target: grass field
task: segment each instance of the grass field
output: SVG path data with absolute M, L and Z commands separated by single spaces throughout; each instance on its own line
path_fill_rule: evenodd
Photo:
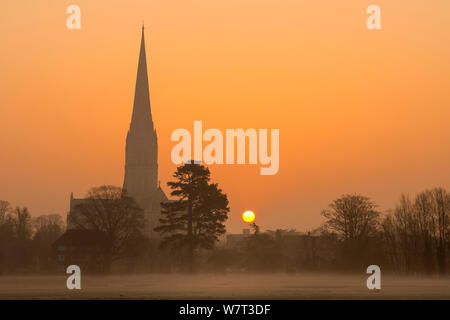
M 450 278 L 411 278 L 387 276 L 382 276 L 381 283 L 382 289 L 376 292 L 366 289 L 366 274 L 349 276 L 326 274 L 257 274 L 253 275 L 239 274 L 217 275 L 184 275 L 162 274 L 140 275 L 82 276 L 81 280 L 82 290 L 68 290 L 66 286 L 66 276 L 0 276 L 0 299 L 450 299 Z

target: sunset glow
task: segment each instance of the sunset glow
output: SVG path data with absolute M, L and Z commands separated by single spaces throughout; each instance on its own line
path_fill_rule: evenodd
M 450 1 L 376 1 L 383 10 L 383 29 L 371 32 L 366 26 L 366 3 L 357 4 L 353 1 L 194 1 L 75 1 L 82 9 L 82 30 L 66 30 L 66 11 L 69 1 L 7 1 L 2 4 L 0 34 L 3 40 L 0 87 L 1 150 L 0 161 L 0 195 L 15 205 L 27 206 L 32 214 L 67 213 L 69 196 L 81 197 L 93 186 L 105 184 L 122 185 L 124 176 L 125 140 L 131 116 L 142 22 L 145 22 L 152 115 L 158 135 L 159 179 L 165 192 L 176 166 L 171 160 L 171 133 L 178 128 L 192 128 L 194 120 L 202 120 L 205 128 L 216 128 L 222 132 L 229 128 L 280 129 L 279 171 L 275 175 L 261 176 L 259 165 L 210 165 L 212 175 L 229 197 L 231 213 L 226 230 L 238 232 L 241 222 L 241 208 L 251 202 L 262 227 L 312 229 L 323 223 L 319 213 L 328 202 L 344 193 L 360 192 L 373 198 L 384 209 L 392 208 L 402 192 L 409 193 L 434 185 L 450 186 L 450 140 L 449 117 L 450 42 L 442 39 L 450 39 Z

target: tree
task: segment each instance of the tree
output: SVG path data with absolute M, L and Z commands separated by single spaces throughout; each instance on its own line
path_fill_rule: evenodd
M 15 244 L 15 240 L 14 223 L 12 215 L 12 209 L 8 201 L 0 200 L 0 274 L 12 268 L 15 262 L 12 258 L 14 253 L 12 246 L 12 244 Z
M 168 182 L 168 186 L 172 189 L 171 195 L 179 199 L 161 204 L 163 218 L 160 219 L 160 225 L 154 229 L 163 236 L 162 245 L 164 247 L 170 246 L 179 250 L 186 250 L 188 271 L 192 272 L 194 268 L 193 264 L 194 256 L 194 251 L 199 248 L 212 249 L 219 236 L 225 233 L 225 227 L 223 223 L 226 221 L 229 210 L 227 197 L 215 183 L 210 183 L 210 172 L 208 167 L 192 162 L 179 166 L 173 176 L 175 181 Z
M 62 217 L 58 214 L 50 214 L 46 215 L 42 215 L 32 219 L 33 235 L 33 250 L 37 265 L 36 265 L 39 270 L 44 269 L 51 269 L 49 268 L 55 264 L 52 264 L 54 255 L 53 253 L 52 246 L 55 240 L 63 234 L 65 228 Z
M 369 242 L 375 238 L 378 224 L 379 213 L 376 209 L 377 205 L 367 197 L 360 195 L 351 195 L 347 194 L 335 200 L 329 205 L 329 209 L 322 211 L 322 215 L 327 219 L 325 227 L 336 233 L 342 242 L 343 256 L 344 262 L 348 265 L 349 263 L 357 265 L 363 263 L 368 251 L 367 249 Z
M 260 271 L 258 272 L 276 271 L 280 269 L 283 263 L 282 247 L 277 236 L 273 237 L 268 233 L 261 233 L 260 228 L 256 223 L 252 223 L 250 226 L 253 230 L 252 234 L 242 240 L 242 243 L 238 246 L 243 251 L 244 255 L 243 266 L 248 271 Z
M 345 195 L 340 198 L 335 200 L 329 205 L 329 209 L 322 211 L 322 215 L 328 219 L 325 226 L 327 226 L 341 236 L 344 241 L 362 240 L 373 234 L 378 223 L 379 212 L 374 209 L 378 206 L 367 197 L 359 195 Z
M 417 272 L 423 272 L 427 274 L 431 274 L 437 270 L 442 275 L 446 273 L 447 269 L 447 251 L 449 246 L 450 234 L 450 226 L 449 222 L 450 210 L 450 195 L 445 189 L 441 188 L 432 188 L 434 189 L 422 191 L 412 200 L 406 195 L 402 195 L 400 201 L 396 206 L 392 213 L 387 216 L 382 223 L 387 250 L 391 256 L 391 261 L 395 269 L 408 273 Z
M 12 230 L 12 237 L 8 243 L 9 251 L 9 263 L 11 268 L 26 268 L 30 267 L 32 260 L 32 250 L 31 239 L 32 233 L 31 220 L 31 216 L 27 208 L 16 207 L 7 218 L 7 225 L 9 230 Z
M 441 275 L 445 274 L 447 270 L 447 250 L 450 250 L 450 193 L 442 188 L 435 188 L 430 191 L 433 205 L 433 214 L 435 218 L 436 222 L 436 227 L 435 234 L 436 246 L 437 260 L 438 270 Z
M 384 244 L 392 265 L 396 270 L 408 274 L 424 269 L 426 264 L 433 261 L 428 262 L 423 258 L 424 254 L 424 249 L 423 232 L 430 234 L 425 227 L 428 223 L 425 222 L 429 219 L 423 214 L 428 212 L 426 202 L 423 198 L 419 199 L 411 200 L 409 196 L 403 194 L 393 210 L 382 221 L 382 225 Z M 423 209 L 419 210 L 420 206 Z
M 129 242 L 135 238 L 142 236 L 142 233 L 145 221 L 142 210 L 133 198 L 127 196 L 125 192 L 119 187 L 108 185 L 96 187 L 90 189 L 87 195 L 87 199 L 81 203 L 75 206 L 73 214 L 70 215 L 70 220 L 76 228 L 88 230 L 96 230 L 104 233 L 108 237 L 109 247 L 109 251 L 105 254 L 111 259 L 121 258 L 124 255 Z
M 14 211 L 15 230 L 17 238 L 21 241 L 25 241 L 30 239 L 32 234 L 31 219 L 30 213 L 26 207 L 23 208 L 17 207 Z
M 11 207 L 8 201 L 0 200 L 0 224 L 2 224 L 5 220 L 7 217 L 7 216 L 11 211 Z
M 57 239 L 63 232 L 64 228 L 64 223 L 62 217 L 58 214 L 49 214 L 47 215 L 42 215 L 32 219 L 32 224 L 34 232 L 33 240 L 42 240 L 47 243 L 51 243 Z
M 436 223 L 434 212 L 434 200 L 433 193 L 428 190 L 420 193 L 416 196 L 413 209 L 413 215 L 410 227 L 416 236 L 413 240 L 419 242 L 414 246 L 421 249 L 421 254 L 415 251 L 415 255 L 422 256 L 424 269 L 426 274 L 431 274 L 435 268 L 435 263 L 433 255 L 433 241 L 435 237 Z

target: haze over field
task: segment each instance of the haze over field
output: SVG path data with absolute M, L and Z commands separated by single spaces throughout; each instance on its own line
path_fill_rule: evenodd
M 366 275 L 300 274 L 296 275 L 276 274 L 260 274 L 198 275 L 181 275 L 151 274 L 147 275 L 88 276 L 82 277 L 82 290 L 71 290 L 66 289 L 66 276 L 30 276 L 0 277 L 0 299 L 178 299 L 338 299 L 449 299 L 450 285 L 450 279 L 402 277 L 382 276 L 382 291 L 369 291 L 366 286 Z

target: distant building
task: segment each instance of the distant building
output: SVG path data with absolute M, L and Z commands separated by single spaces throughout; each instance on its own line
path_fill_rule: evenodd
M 78 265 L 83 271 L 92 272 L 104 272 L 106 252 L 107 252 L 109 243 L 106 235 L 100 231 L 90 230 L 67 230 L 64 234 L 53 243 L 53 248 L 57 256 L 57 266 L 60 271 L 64 271 L 67 266 L 73 264 Z
M 269 235 L 274 239 L 283 238 L 285 242 L 295 242 L 306 237 L 317 237 L 309 232 L 307 234 L 297 231 L 293 229 L 289 230 L 277 229 L 279 230 L 268 230 L 262 233 Z M 251 235 L 250 229 L 245 228 L 241 234 L 226 234 L 226 246 L 229 248 L 237 247 L 235 246 L 244 239 Z
M 300 232 L 297 231 L 293 229 L 287 230 L 281 229 L 277 229 L 279 230 L 268 230 L 265 232 L 275 238 L 278 236 L 287 237 L 296 237 L 305 235 L 304 233 Z
M 241 234 L 228 234 L 226 237 L 226 246 L 230 248 L 236 247 L 236 245 L 244 239 L 250 236 L 250 229 L 246 228 L 245 228 Z
M 142 27 L 142 33 L 135 91 L 133 108 L 130 126 L 127 134 L 125 152 L 125 170 L 123 188 L 129 196 L 133 197 L 144 211 L 144 215 L 146 219 L 145 232 L 148 237 L 157 237 L 157 234 L 152 230 L 158 225 L 161 214 L 161 210 L 160 203 L 168 200 L 164 192 L 160 187 L 158 180 L 158 150 L 157 135 L 153 122 L 151 113 L 147 67 L 144 34 L 144 27 Z M 77 204 L 82 203 L 86 199 L 74 198 L 71 193 L 70 202 L 70 210 L 67 219 L 67 226 L 68 230 L 75 228 L 70 216 L 74 214 L 74 209 Z

